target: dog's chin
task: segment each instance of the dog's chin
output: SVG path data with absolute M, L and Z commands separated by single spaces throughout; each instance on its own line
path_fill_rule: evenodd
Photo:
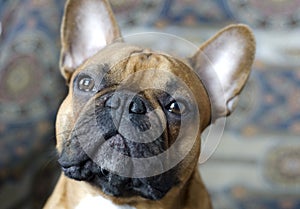
M 158 200 L 164 197 L 172 187 L 179 183 L 176 177 L 175 170 L 170 170 L 162 174 L 156 176 L 144 178 L 135 178 L 123 177 L 103 169 L 99 166 L 90 160 L 88 160 L 78 165 L 69 167 L 68 168 L 62 167 L 64 174 L 68 177 L 76 180 L 85 181 L 89 183 L 94 186 L 99 187 L 105 194 L 121 198 L 127 198 L 135 196 L 140 196 L 147 199 L 154 200 Z
M 159 175 L 145 178 L 133 178 L 121 176 L 117 174 L 104 169 L 86 155 L 78 161 L 74 164 L 63 163 L 63 158 L 60 158 L 59 161 L 62 167 L 62 170 L 67 177 L 81 181 L 85 181 L 101 189 L 105 194 L 117 197 L 127 197 L 140 196 L 152 200 L 158 200 L 164 197 L 172 187 L 179 183 L 176 173 L 176 167 Z M 113 148 L 119 152 L 127 156 L 140 158 L 143 157 L 150 157 L 158 154 L 164 151 L 163 139 L 160 137 L 152 142 L 147 144 L 137 143 L 127 140 L 119 134 L 117 134 L 106 139 Z

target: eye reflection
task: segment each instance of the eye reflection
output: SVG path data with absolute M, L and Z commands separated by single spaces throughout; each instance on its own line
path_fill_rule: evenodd
M 171 113 L 177 115 L 181 115 L 185 113 L 186 111 L 186 106 L 183 102 L 177 101 L 173 100 L 175 101 L 173 101 L 166 106 L 166 109 Z
M 95 84 L 94 79 L 87 75 L 82 76 L 80 79 L 79 77 L 78 84 L 78 88 L 82 91 L 89 92 L 93 90 Z

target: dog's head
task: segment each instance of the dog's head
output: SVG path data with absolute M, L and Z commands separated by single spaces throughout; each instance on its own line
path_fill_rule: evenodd
M 195 169 L 200 152 L 200 133 L 213 121 L 220 117 L 225 117 L 233 111 L 239 94 L 248 78 L 255 51 L 253 36 L 247 27 L 240 25 L 229 26 L 201 46 L 192 57 L 181 59 L 140 47 L 124 43 L 108 2 L 103 0 L 69 0 L 66 5 L 62 28 L 61 71 L 69 86 L 69 93 L 59 111 L 57 119 L 57 149 L 59 153 L 59 161 L 65 174 L 73 179 L 86 181 L 99 188 L 106 194 L 118 197 L 140 196 L 152 200 L 163 198 L 172 187 L 180 187 L 189 179 Z

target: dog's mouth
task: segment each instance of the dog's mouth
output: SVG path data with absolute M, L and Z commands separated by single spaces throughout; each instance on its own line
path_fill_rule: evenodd
M 152 177 L 144 178 L 133 178 L 123 177 L 116 174 L 112 173 L 105 169 L 103 169 L 92 161 L 88 160 L 79 165 L 68 167 L 61 167 L 65 175 L 76 180 L 86 181 L 92 184 L 92 185 L 100 187 L 102 191 L 106 194 L 111 195 L 117 197 L 124 197 L 141 196 L 148 199 L 155 200 L 161 199 L 176 183 L 174 176 L 174 172 L 170 171 L 160 175 Z
M 69 161 L 65 159 L 63 153 L 59 160 L 63 171 L 66 176 L 73 179 L 88 182 L 95 186 L 99 187 L 105 194 L 111 195 L 117 197 L 124 197 L 141 196 L 148 199 L 155 200 L 161 199 L 172 187 L 178 183 L 176 176 L 175 168 L 158 175 L 144 178 L 125 177 L 107 169 L 95 162 L 86 154 L 80 149 L 77 160 Z M 116 132 L 113 136 L 106 136 L 105 140 L 113 150 L 125 156 L 136 158 L 146 158 L 156 156 L 165 150 L 164 143 L 161 136 L 152 142 L 148 143 L 138 143 L 124 138 L 120 133 Z M 130 169 L 129 164 L 127 169 Z

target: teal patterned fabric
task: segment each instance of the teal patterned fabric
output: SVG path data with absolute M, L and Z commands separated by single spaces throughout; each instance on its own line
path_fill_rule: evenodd
M 66 91 L 64 82 L 59 73 L 58 67 L 59 41 L 59 26 L 63 5 L 63 1 L 44 1 L 17 0 L 13 1 L 0 1 L 0 8 L 1 33 L 0 42 L 0 136 L 0 208 L 40 208 L 51 189 L 58 170 L 55 166 L 56 155 L 54 151 L 55 141 L 54 122 L 57 109 L 62 98 Z

